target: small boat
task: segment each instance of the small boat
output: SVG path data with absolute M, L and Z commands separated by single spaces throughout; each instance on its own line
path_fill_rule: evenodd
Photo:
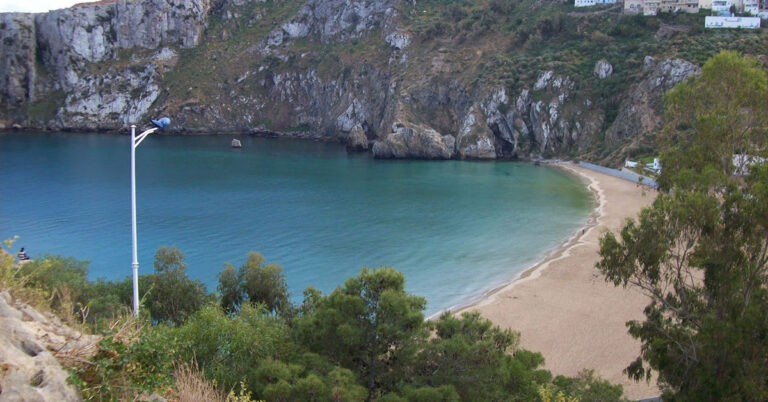
M 241 148 L 242 146 L 241 141 L 237 139 L 233 139 L 231 143 L 231 147 L 234 148 Z

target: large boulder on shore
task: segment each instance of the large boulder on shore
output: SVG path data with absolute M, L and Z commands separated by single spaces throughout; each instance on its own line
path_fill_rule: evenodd
M 386 159 L 397 158 L 434 159 L 450 159 L 454 154 L 453 147 L 448 145 L 453 142 L 453 136 L 443 136 L 432 128 L 421 125 L 410 124 L 398 121 L 392 125 L 392 132 L 384 140 L 375 142 L 373 148 L 374 157 Z

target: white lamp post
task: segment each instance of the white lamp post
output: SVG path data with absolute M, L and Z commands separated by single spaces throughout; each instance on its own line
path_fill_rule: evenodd
M 132 217 L 132 259 L 133 281 L 133 308 L 134 316 L 138 318 L 139 310 L 138 273 L 137 241 L 136 197 L 135 182 L 135 150 L 148 135 L 158 130 L 157 127 L 149 129 L 143 132 L 137 137 L 135 134 L 136 125 L 131 125 L 131 195 Z

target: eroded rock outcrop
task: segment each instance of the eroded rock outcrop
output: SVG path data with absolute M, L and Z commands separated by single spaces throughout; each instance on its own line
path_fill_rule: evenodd
M 447 139 L 442 135 L 433 129 L 425 126 L 398 121 L 392 125 L 392 132 L 384 140 L 375 142 L 373 148 L 373 155 L 377 158 L 381 158 L 385 159 L 394 158 L 435 159 L 450 159 L 454 153 L 453 148 L 449 146 L 452 138 Z
M 352 128 L 348 135 L 346 142 L 346 148 L 351 151 L 356 152 L 363 152 L 368 151 L 369 147 L 369 142 L 364 129 L 362 125 L 358 124 Z
M 42 314 L 26 304 L 13 300 L 7 291 L 1 291 L 0 296 L 0 401 L 81 401 L 75 388 L 67 382 L 68 374 L 61 366 L 54 355 L 77 355 L 86 358 L 96 352 L 98 337 L 82 334 L 64 325 L 54 315 Z
M 458 156 L 463 159 L 496 159 L 497 155 L 492 132 L 488 127 L 479 108 L 472 106 L 469 110 L 461 124 L 457 140 L 457 148 Z

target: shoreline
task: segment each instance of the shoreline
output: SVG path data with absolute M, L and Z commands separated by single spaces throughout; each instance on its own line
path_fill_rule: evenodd
M 556 162 L 549 165 L 573 174 L 583 180 L 595 198 L 596 206 L 584 226 L 559 247 L 506 283 L 485 292 L 478 298 L 450 309 L 455 315 L 467 311 L 477 311 L 496 325 L 521 333 L 520 347 L 540 353 L 546 358 L 545 368 L 557 375 L 576 376 L 581 369 L 592 369 L 604 379 L 624 387 L 625 397 L 637 399 L 657 396 L 661 393 L 656 386 L 644 382 L 634 383 L 621 371 L 639 355 L 641 343 L 627 334 L 625 322 L 635 319 L 643 319 L 643 310 L 648 302 L 647 297 L 636 290 L 618 287 L 606 282 L 594 266 L 599 259 L 599 238 L 606 230 L 615 232 L 622 227 L 626 218 L 634 218 L 643 207 L 650 205 L 655 197 L 655 190 L 644 188 L 635 183 L 594 171 L 566 162 Z M 438 317 L 442 312 L 429 317 Z
M 510 278 L 476 296 L 472 297 L 465 301 L 449 307 L 434 313 L 425 319 L 432 320 L 447 312 L 455 314 L 460 314 L 479 305 L 485 300 L 492 297 L 497 293 L 513 287 L 520 282 L 535 278 L 536 271 L 540 269 L 546 269 L 545 265 L 550 261 L 558 259 L 567 250 L 574 245 L 594 227 L 596 226 L 602 210 L 602 195 L 599 188 L 595 189 L 594 181 L 563 165 L 570 162 L 558 161 L 546 163 L 547 166 L 562 170 L 583 182 L 592 195 L 594 207 L 587 217 L 586 223 L 570 235 L 556 247 L 544 253 L 538 260 Z
M 585 225 L 569 236 L 560 245 L 545 253 L 543 257 L 505 282 L 488 290 L 466 302 L 450 307 L 427 318 L 429 320 L 436 318 L 441 314 L 448 311 L 455 314 L 459 314 L 465 311 L 481 306 L 486 301 L 493 298 L 496 294 L 512 288 L 518 284 L 538 278 L 543 270 L 547 269 L 548 264 L 562 258 L 568 258 L 566 254 L 569 249 L 578 244 L 579 240 L 583 237 L 598 224 L 605 203 L 602 190 L 592 177 L 585 176 L 566 165 L 571 162 L 559 161 L 548 163 L 548 166 L 563 170 L 585 183 L 588 189 L 593 196 L 595 206 L 588 216 Z
M 545 164 L 548 166 L 565 171 L 585 183 L 593 198 L 595 206 L 587 217 L 586 224 L 570 235 L 558 246 L 548 251 L 538 260 L 509 279 L 477 296 L 473 297 L 469 300 L 435 313 L 428 317 L 427 320 L 435 319 L 445 312 L 458 314 L 478 306 L 496 294 L 514 286 L 519 283 L 538 278 L 537 271 L 541 269 L 546 269 L 546 265 L 550 262 L 561 258 L 566 251 L 578 243 L 580 239 L 588 233 L 593 227 L 597 226 L 603 206 L 603 198 L 601 190 L 592 178 L 580 174 L 567 166 L 565 161 L 558 161 Z

